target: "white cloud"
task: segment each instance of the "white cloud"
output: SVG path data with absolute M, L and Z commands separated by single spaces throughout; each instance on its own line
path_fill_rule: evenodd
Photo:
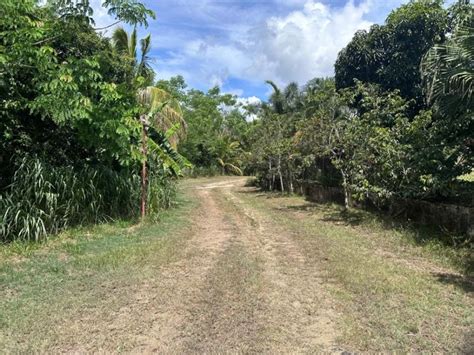
M 252 96 L 248 97 L 240 97 L 236 99 L 237 103 L 243 106 L 253 105 L 257 105 L 261 103 L 261 99 L 255 96 Z
M 261 99 L 255 96 L 248 97 L 236 97 L 236 106 L 232 105 L 233 106 L 221 105 L 220 108 L 223 112 L 229 113 L 237 107 L 241 114 L 243 114 L 248 122 L 255 120 L 258 116 L 248 110 L 248 106 L 258 105 L 262 103 Z M 243 94 L 241 90 L 234 90 L 238 92 L 227 92 L 227 93 L 239 96 Z
M 252 96 L 248 97 L 240 97 L 236 100 L 238 105 L 240 106 L 239 109 L 245 116 L 247 121 L 249 122 L 254 121 L 258 117 L 256 114 L 249 112 L 244 108 L 247 106 L 251 106 L 258 105 L 262 103 L 261 99 L 255 96 Z
M 364 2 L 357 6 L 350 0 L 343 8 L 333 9 L 319 2 L 309 0 L 304 5 L 303 9 L 292 12 L 286 16 L 280 17 L 272 17 L 266 21 L 265 25 L 251 31 L 249 37 L 251 44 L 249 48 L 251 53 L 255 53 L 252 66 L 247 69 L 252 77 L 269 78 L 285 83 L 296 81 L 302 83 L 314 77 L 333 75 L 333 67 L 337 54 L 351 39 L 355 31 L 369 28 L 371 23 L 363 19 L 370 7 L 368 2 Z
M 234 24 L 236 30 L 230 34 L 217 36 L 208 34 L 185 40 L 179 44 L 183 48 L 173 48 L 174 53 L 169 59 L 160 59 L 160 66 L 169 72 L 171 67 L 181 71 L 185 69 L 192 74 L 191 83 L 206 83 L 210 86 L 224 84 L 229 77 L 260 83 L 267 79 L 273 80 L 280 84 L 296 81 L 302 84 L 308 80 L 317 76 L 333 76 L 333 66 L 338 53 L 351 39 L 355 31 L 369 28 L 372 23 L 364 19 L 374 5 L 371 0 L 365 0 L 357 6 L 350 0 L 342 7 L 334 8 L 314 0 L 294 0 L 290 3 L 292 11 L 262 19 L 255 23 L 245 18 L 245 10 L 235 16 L 241 15 L 242 20 Z

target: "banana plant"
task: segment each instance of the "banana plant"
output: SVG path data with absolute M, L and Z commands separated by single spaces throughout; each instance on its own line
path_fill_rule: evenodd
M 140 121 L 142 125 L 142 163 L 141 182 L 142 186 L 141 213 L 143 219 L 146 214 L 147 182 L 148 178 L 147 165 L 149 153 L 153 153 L 167 171 L 176 176 L 181 175 L 181 170 L 185 167 L 191 166 L 189 162 L 179 154 L 171 142 L 172 137 L 178 133 L 185 133 L 185 124 L 179 104 L 164 90 L 154 87 L 149 86 L 138 91 L 137 99 L 142 109 L 142 113 L 140 116 Z M 184 129 L 179 129 L 182 125 Z

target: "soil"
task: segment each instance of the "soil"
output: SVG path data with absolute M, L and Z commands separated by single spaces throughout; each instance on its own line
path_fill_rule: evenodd
M 164 267 L 157 278 L 140 287 L 129 307 L 123 308 L 112 327 L 117 329 L 139 315 L 148 326 L 140 329 L 127 343 L 135 345 L 133 352 L 140 353 L 158 352 L 173 353 L 197 352 L 201 353 L 244 352 L 289 353 L 337 351 L 335 341 L 338 334 L 334 326 L 336 315 L 329 298 L 321 286 L 326 277 L 312 264 L 307 261 L 290 235 L 243 202 L 238 195 L 253 188 L 244 187 L 246 179 L 227 179 L 224 181 L 198 184 L 189 188 L 199 201 L 199 207 L 195 212 L 192 234 L 183 257 L 178 261 Z

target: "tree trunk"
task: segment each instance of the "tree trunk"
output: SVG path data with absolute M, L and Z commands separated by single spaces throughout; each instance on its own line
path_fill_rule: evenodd
M 142 220 L 146 217 L 147 189 L 147 131 L 145 123 L 143 123 L 142 128 L 142 148 L 143 158 L 141 176 L 141 206 L 140 211 Z
M 290 194 L 293 194 L 294 193 L 293 180 L 293 175 L 291 171 L 289 171 L 289 188 Z
M 277 170 L 279 177 L 280 182 L 281 192 L 284 192 L 284 186 L 282 174 L 281 169 L 281 155 L 278 155 L 278 161 Z
M 272 169 L 271 157 L 269 160 L 269 172 L 271 175 L 269 182 L 269 190 L 272 191 L 273 191 L 274 181 L 274 175 Z
M 341 172 L 343 179 L 344 199 L 344 203 L 346 211 L 347 210 L 351 208 L 353 206 L 352 201 L 352 195 L 351 195 L 347 179 L 347 177 L 343 170 L 341 170 Z

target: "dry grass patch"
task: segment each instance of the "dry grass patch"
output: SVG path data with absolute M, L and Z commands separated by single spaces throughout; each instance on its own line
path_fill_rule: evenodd
M 135 301 L 133 297 L 145 282 L 153 278 L 161 266 L 179 258 L 188 234 L 186 233 L 194 203 L 181 197 L 178 206 L 174 209 L 164 212 L 158 224 L 146 224 L 130 228 L 131 224 L 121 222 L 80 229 L 70 230 L 39 245 L 21 244 L 2 246 L 0 260 L 0 346 L 1 352 L 62 351 L 79 351 L 122 350 L 122 342 L 126 342 L 128 330 L 140 326 L 139 321 L 123 324 L 122 329 L 108 329 L 124 307 Z
M 339 324 L 344 332 L 339 340 L 343 348 L 359 351 L 422 351 L 465 352 L 472 349 L 471 330 L 474 325 L 474 317 L 471 281 L 456 269 L 456 264 L 450 264 L 452 252 L 441 253 L 415 245 L 403 231 L 395 230 L 361 220 L 355 223 L 340 217 L 341 209 L 336 206 L 326 206 L 310 205 L 301 198 L 272 195 L 270 199 L 265 195 L 241 193 L 246 202 L 285 226 L 305 252 L 306 256 L 322 267 L 335 282 L 324 285 L 334 297 L 343 316 Z

